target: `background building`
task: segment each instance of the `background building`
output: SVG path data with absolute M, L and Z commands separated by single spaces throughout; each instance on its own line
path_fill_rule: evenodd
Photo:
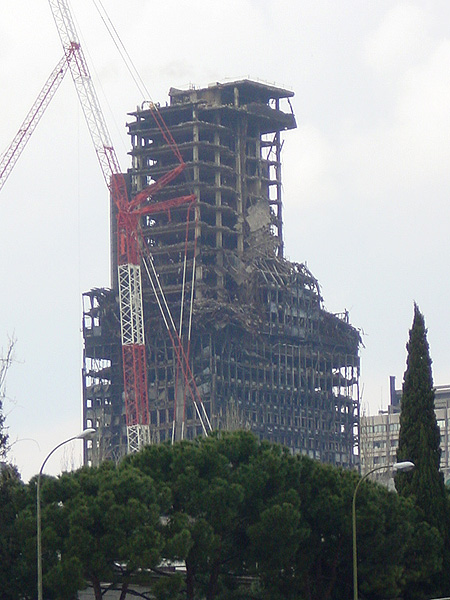
M 400 406 L 402 389 L 395 389 L 395 377 L 390 377 L 390 405 L 386 411 L 381 411 L 376 416 L 361 416 L 360 436 L 361 472 L 365 474 L 374 467 L 383 465 L 387 466 L 396 462 L 396 454 L 398 445 L 400 425 Z M 445 481 L 450 480 L 450 449 L 449 444 L 450 422 L 450 386 L 435 386 L 435 412 L 441 435 L 441 470 L 444 474 Z M 389 471 L 375 473 L 373 477 L 393 487 L 393 480 Z
M 302 452 L 321 460 L 347 467 L 358 463 L 359 383 L 359 332 L 349 324 L 348 313 L 335 315 L 324 310 L 318 282 L 304 264 L 293 263 L 284 259 L 281 168 L 281 132 L 296 127 L 290 102 L 293 92 L 258 82 L 246 80 L 223 84 L 217 83 L 203 89 L 170 90 L 170 105 L 158 108 L 186 164 L 186 171 L 152 198 L 153 202 L 195 193 L 195 209 L 189 210 L 185 205 L 141 221 L 142 232 L 172 315 L 178 325 L 200 399 L 213 429 L 250 429 L 261 437 L 288 446 L 292 452 Z M 99 429 L 98 444 L 85 449 L 85 461 L 95 464 L 104 459 L 118 459 L 127 451 L 123 401 L 116 270 L 115 211 L 112 207 L 112 290 L 94 289 L 84 295 L 84 424 Z M 151 434 L 153 443 L 193 437 L 203 432 L 195 407 L 189 397 L 186 375 L 181 370 L 152 286 L 145 279 L 143 283 Z M 132 114 L 133 120 L 127 125 L 131 139 L 132 166 L 127 175 L 131 193 L 137 193 L 177 164 L 169 141 L 155 121 L 152 106 L 144 106 Z

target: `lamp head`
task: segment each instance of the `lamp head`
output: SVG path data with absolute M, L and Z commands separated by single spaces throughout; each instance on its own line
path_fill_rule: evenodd
M 91 439 L 94 435 L 96 432 L 97 431 L 93 428 L 86 428 L 88 429 L 84 429 L 77 437 L 76 435 L 76 439 Z
M 398 472 L 407 472 L 412 470 L 415 468 L 415 464 L 413 462 L 409 461 L 404 461 L 402 462 L 398 462 L 393 465 L 393 471 Z

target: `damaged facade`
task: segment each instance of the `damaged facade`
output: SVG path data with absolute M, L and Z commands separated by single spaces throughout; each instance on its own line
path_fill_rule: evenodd
M 180 332 L 198 392 L 213 429 L 249 429 L 264 438 L 326 462 L 347 467 L 358 463 L 359 381 L 359 334 L 349 323 L 347 314 L 335 315 L 324 310 L 318 283 L 305 265 L 289 262 L 283 257 L 283 238 L 281 186 L 281 132 L 296 127 L 289 100 L 293 92 L 257 82 L 247 80 L 213 85 L 204 89 L 170 90 L 170 105 L 158 108 L 186 164 L 185 172 L 152 198 L 153 202 L 195 193 L 195 208 L 185 205 L 144 219 L 140 226 L 173 317 Z M 105 459 L 119 459 L 127 449 L 122 377 L 113 208 L 112 213 L 112 290 L 96 289 L 84 294 L 84 425 L 98 428 L 98 440 L 85 448 L 85 461 L 93 465 Z M 151 284 L 144 276 L 143 284 L 151 439 L 156 443 L 183 437 L 192 439 L 203 431 L 190 397 Z M 156 124 L 151 107 L 144 106 L 135 112 L 128 128 L 132 144 L 132 168 L 127 172 L 131 195 L 137 193 L 177 164 L 168 140 Z

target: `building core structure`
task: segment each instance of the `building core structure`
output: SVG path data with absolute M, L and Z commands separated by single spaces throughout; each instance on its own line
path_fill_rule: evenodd
M 199 420 L 197 405 L 190 399 L 188 377 L 179 365 L 166 320 L 172 319 L 182 343 L 197 394 L 213 429 L 249 429 L 262 438 L 288 446 L 293 453 L 303 453 L 319 460 L 346 467 L 358 464 L 360 334 L 349 322 L 348 313 L 332 314 L 324 309 L 318 282 L 304 264 L 290 262 L 284 258 L 281 164 L 282 132 L 296 127 L 289 91 L 253 80 L 211 84 L 205 89 L 169 90 L 170 103 L 158 109 L 186 165 L 184 173 L 150 198 L 154 203 L 194 193 L 195 205 L 180 205 L 167 212 L 144 217 L 140 225 L 142 237 L 150 251 L 155 280 L 142 280 L 146 338 L 149 417 L 152 443 L 192 438 L 205 432 Z M 94 289 L 84 294 L 83 334 L 84 338 L 83 409 L 85 425 L 98 428 L 98 441 L 85 447 L 85 462 L 93 465 L 107 459 L 120 460 L 127 448 L 120 345 L 115 208 L 111 209 L 112 289 Z M 132 197 L 176 165 L 176 158 L 154 117 L 154 106 L 144 105 L 131 114 L 132 120 L 127 126 L 131 141 L 131 167 L 126 175 Z M 154 289 L 156 281 L 164 291 L 164 300 Z

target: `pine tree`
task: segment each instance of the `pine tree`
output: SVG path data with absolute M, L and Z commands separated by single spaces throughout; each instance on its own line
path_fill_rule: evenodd
M 399 444 L 397 455 L 397 461 L 411 460 L 415 465 L 415 469 L 408 473 L 399 473 L 396 477 L 396 487 L 399 494 L 406 497 L 412 497 L 424 520 L 435 526 L 446 536 L 447 512 L 446 496 L 443 477 L 439 470 L 441 454 L 440 445 L 440 432 L 437 422 L 434 407 L 435 396 L 432 375 L 431 361 L 424 318 L 417 305 L 414 303 L 414 319 L 409 335 L 407 365 L 404 377 L 401 405 Z

